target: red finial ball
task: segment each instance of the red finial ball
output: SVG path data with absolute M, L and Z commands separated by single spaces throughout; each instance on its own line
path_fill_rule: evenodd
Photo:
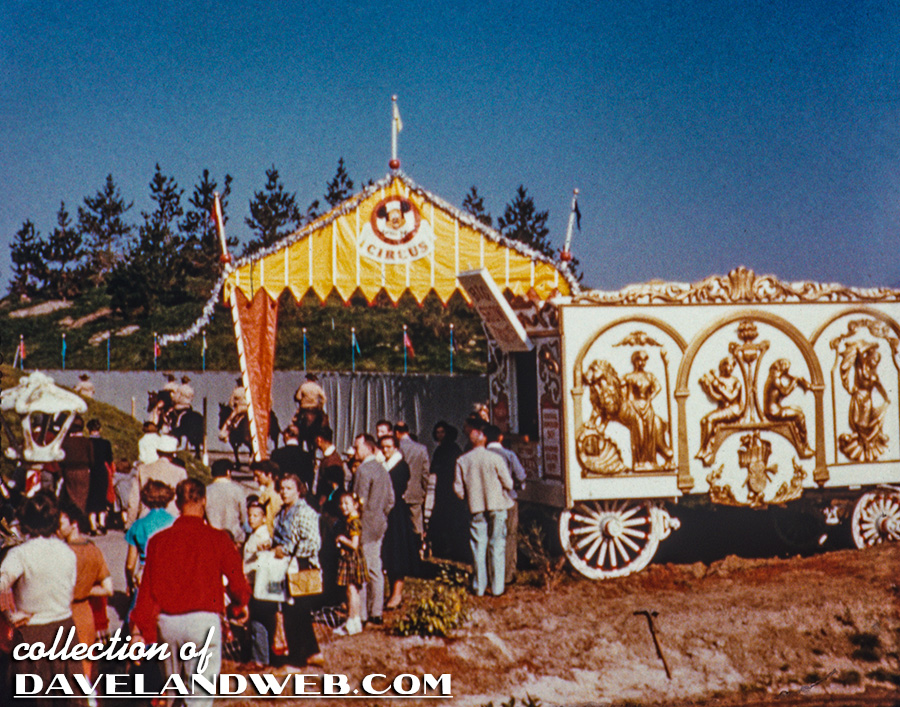
M 389 168 L 393 170 L 396 170 L 400 168 L 400 160 L 398 159 L 391 159 L 389 162 Z
M 573 257 L 570 251 L 564 250 L 560 252 L 560 260 L 567 263 L 572 261 Z
M 232 262 L 232 258 L 231 255 L 226 253 L 220 256 L 220 262 L 224 265 L 230 264 Z

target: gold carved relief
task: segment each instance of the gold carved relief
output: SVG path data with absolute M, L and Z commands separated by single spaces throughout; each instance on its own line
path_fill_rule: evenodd
M 865 339 L 850 340 L 860 329 L 867 329 L 870 335 L 887 341 L 895 356 L 900 343 L 888 326 L 881 322 L 869 319 L 850 321 L 848 331 L 830 342 L 831 349 L 835 349 L 841 384 L 850 396 L 847 425 L 851 431 L 838 435 L 837 446 L 841 453 L 851 461 L 866 462 L 876 461 L 888 448 L 889 438 L 884 429 L 885 418 L 890 408 L 890 399 L 880 379 L 878 369 L 881 359 L 878 342 Z
M 595 359 L 582 374 L 583 380 L 588 387 L 592 410 L 590 418 L 578 433 L 576 447 L 579 460 L 587 475 L 614 475 L 628 471 L 617 444 L 606 433 L 607 425 L 612 421 L 622 425 L 629 431 L 633 472 L 651 472 L 674 469 L 672 448 L 668 435 L 671 418 L 668 389 L 669 385 L 668 357 L 664 347 L 643 332 L 635 331 L 614 346 L 636 347 L 631 356 L 632 371 L 620 376 L 611 363 L 602 359 Z M 654 374 L 646 369 L 649 356 L 645 347 L 658 347 L 665 374 L 665 389 Z M 666 404 L 664 417 L 656 411 L 654 400 L 664 391 Z
M 768 340 L 757 341 L 758 331 L 754 321 L 747 319 L 740 322 L 737 329 L 738 342 L 731 342 L 728 347 L 729 355 L 720 361 L 718 371 L 710 370 L 699 379 L 699 385 L 717 408 L 702 417 L 700 422 L 701 446 L 696 456 L 706 466 L 712 465 L 719 447 L 731 434 L 751 432 L 769 431 L 779 434 L 792 443 L 801 458 L 813 457 L 815 451 L 809 447 L 805 415 L 800 407 L 787 404 L 786 399 L 798 389 L 809 393 L 813 388 L 807 379 L 790 374 L 790 360 L 781 357 L 769 366 L 767 376 L 762 388 L 762 403 L 758 395 L 763 358 L 771 346 Z M 735 366 L 741 377 L 734 374 Z
M 590 291 L 575 295 L 573 303 L 616 304 L 649 304 L 654 303 L 677 304 L 733 303 L 761 304 L 791 302 L 900 302 L 900 291 L 886 288 L 850 288 L 839 285 L 810 282 L 783 282 L 772 276 L 759 276 L 753 271 L 744 267 L 737 267 L 725 276 L 712 276 L 694 284 L 663 282 L 653 282 L 630 286 L 615 292 Z
M 726 466 L 722 465 L 707 476 L 710 498 L 714 503 L 733 506 L 748 506 L 752 508 L 760 508 L 770 503 L 776 504 L 783 503 L 799 498 L 802 493 L 802 483 L 807 474 L 795 459 L 793 463 L 794 473 L 790 481 L 782 484 L 772 498 L 767 501 L 765 497 L 766 488 L 771 480 L 777 473 L 777 465 L 769 466 L 768 460 L 772 452 L 772 444 L 761 438 L 759 431 L 754 431 L 741 437 L 741 445 L 738 451 L 738 464 L 748 472 L 744 485 L 747 490 L 746 502 L 740 502 L 730 484 L 721 482 Z

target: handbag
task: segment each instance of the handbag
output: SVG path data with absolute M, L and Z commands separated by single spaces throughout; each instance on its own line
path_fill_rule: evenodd
M 287 584 L 288 592 L 291 597 L 301 597 L 321 594 L 323 590 L 322 572 L 321 569 L 312 567 L 303 568 L 299 568 L 299 564 L 292 561 L 288 568 L 287 577 Z M 296 571 L 292 571 L 295 566 L 297 566 Z

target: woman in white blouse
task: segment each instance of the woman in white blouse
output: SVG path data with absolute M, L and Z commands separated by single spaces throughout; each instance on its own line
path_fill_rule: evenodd
M 56 497 L 48 491 L 41 491 L 25 501 L 20 514 L 20 529 L 27 538 L 25 542 L 9 550 L 0 567 L 0 593 L 12 588 L 16 611 L 11 618 L 17 626 L 16 644 L 41 642 L 46 646 L 52 645 L 58 631 L 62 630 L 62 646 L 74 626 L 71 609 L 76 578 L 76 556 L 63 540 L 55 536 L 59 525 L 59 512 Z M 45 688 L 56 675 L 62 674 L 68 677 L 79 671 L 78 662 L 43 659 L 38 661 L 26 659 L 12 661 L 17 674 L 36 674 L 42 678 Z M 66 704 L 66 700 L 37 698 L 35 704 L 57 707 Z

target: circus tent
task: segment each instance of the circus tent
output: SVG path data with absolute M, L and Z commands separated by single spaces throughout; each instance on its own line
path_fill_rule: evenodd
M 509 297 L 543 300 L 577 293 L 578 285 L 568 268 L 519 242 L 507 238 L 420 187 L 398 169 L 274 245 L 228 264 L 200 318 L 187 332 L 161 337 L 162 345 L 191 338 L 205 326 L 220 298 L 231 305 L 245 390 L 247 389 L 255 458 L 264 457 L 269 416 L 257 412 L 269 410 L 279 296 L 287 289 L 298 302 L 312 291 L 322 302 L 334 292 L 346 303 L 358 292 L 371 304 L 383 290 L 394 304 L 407 291 L 420 303 L 433 291 L 445 305 L 456 291 L 469 299 L 457 276 L 468 271 L 479 271 Z

